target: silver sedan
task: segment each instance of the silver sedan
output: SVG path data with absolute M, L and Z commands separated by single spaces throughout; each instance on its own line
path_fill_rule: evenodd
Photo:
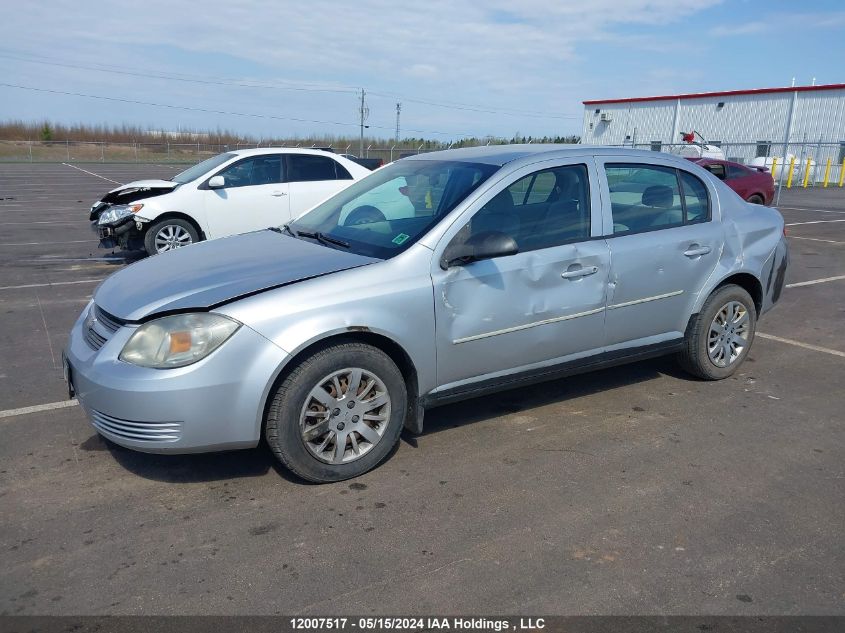
M 113 442 L 141 451 L 180 453 L 254 447 L 263 437 L 280 462 L 305 479 L 322 482 L 351 478 L 376 466 L 390 453 L 403 428 L 420 434 L 426 407 L 660 354 L 675 354 L 690 374 L 709 381 L 730 376 L 749 354 L 757 321 L 780 297 L 788 259 L 781 215 L 774 209 L 748 204 L 701 167 L 671 155 L 614 148 L 518 145 L 444 151 L 401 160 L 373 173 L 286 225 L 196 245 L 140 261 L 106 279 L 74 325 L 65 354 L 69 384 L 98 432 Z

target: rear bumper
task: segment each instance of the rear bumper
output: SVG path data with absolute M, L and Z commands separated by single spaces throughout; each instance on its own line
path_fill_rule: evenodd
M 75 393 L 82 407 L 97 432 L 117 444 L 140 451 L 158 453 L 190 453 L 253 447 L 259 442 L 265 400 L 276 373 L 287 357 L 286 352 L 246 326 L 242 326 L 232 337 L 205 359 L 187 367 L 163 370 L 138 367 L 119 360 L 118 356 L 135 327 L 121 326 L 96 351 L 84 333 L 87 308 L 74 326 L 65 352 Z

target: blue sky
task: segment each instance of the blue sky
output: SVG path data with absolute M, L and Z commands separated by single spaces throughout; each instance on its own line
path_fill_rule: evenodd
M 19 4 L 4 14 L 4 37 L 0 42 L 0 82 L 42 91 L 0 86 L 0 119 L 52 120 L 70 123 L 127 124 L 162 130 L 220 128 L 258 137 L 306 137 L 311 134 L 357 135 L 357 88 L 366 88 L 371 136 L 393 137 L 396 101 L 402 102 L 402 135 L 448 140 L 469 136 L 555 135 L 581 132 L 581 100 L 779 86 L 811 83 L 845 83 L 845 2 L 828 0 L 801 3 L 772 0 L 540 0 L 469 2 L 434 0 L 413 3 L 384 0 L 277 2 L 207 0 L 202 4 L 160 0 L 99 2 L 45 0 Z M 58 93 L 73 93 L 111 98 L 115 101 Z

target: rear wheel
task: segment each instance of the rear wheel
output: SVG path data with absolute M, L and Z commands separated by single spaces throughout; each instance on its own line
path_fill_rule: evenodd
M 763 197 L 757 194 L 752 194 L 746 201 L 752 204 L 763 205 L 764 203 Z
M 269 447 L 282 464 L 302 478 L 316 482 L 340 481 L 365 473 L 379 464 L 396 444 L 403 427 L 407 406 L 407 394 L 404 378 L 394 362 L 382 350 L 360 343 L 342 343 L 326 348 L 302 362 L 281 383 L 273 396 L 267 413 L 265 435 Z
M 679 361 L 683 368 L 694 375 L 707 380 L 717 380 L 726 378 L 733 374 L 746 358 L 752 344 L 756 328 L 756 310 L 753 300 L 746 290 L 736 285 L 730 284 L 718 288 L 707 300 L 699 313 L 691 324 L 682 350 L 679 356 Z
M 165 252 L 195 243 L 199 240 L 199 234 L 196 228 L 189 221 L 179 218 L 170 218 L 152 224 L 147 231 L 144 238 L 145 251 L 151 255 Z

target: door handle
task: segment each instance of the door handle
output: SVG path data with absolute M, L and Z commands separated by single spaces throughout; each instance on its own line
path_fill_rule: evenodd
M 684 252 L 684 255 L 691 258 L 700 256 L 705 255 L 711 252 L 711 248 L 709 246 L 705 246 L 701 247 L 696 244 L 691 244 L 689 249 Z
M 583 277 L 588 276 L 594 274 L 598 272 L 598 266 L 591 266 L 591 267 L 571 269 L 561 273 L 561 277 L 566 279 L 570 279 Z
M 288 195 L 285 193 L 287 192 L 278 191 L 274 191 L 271 195 L 275 197 L 280 197 Z

